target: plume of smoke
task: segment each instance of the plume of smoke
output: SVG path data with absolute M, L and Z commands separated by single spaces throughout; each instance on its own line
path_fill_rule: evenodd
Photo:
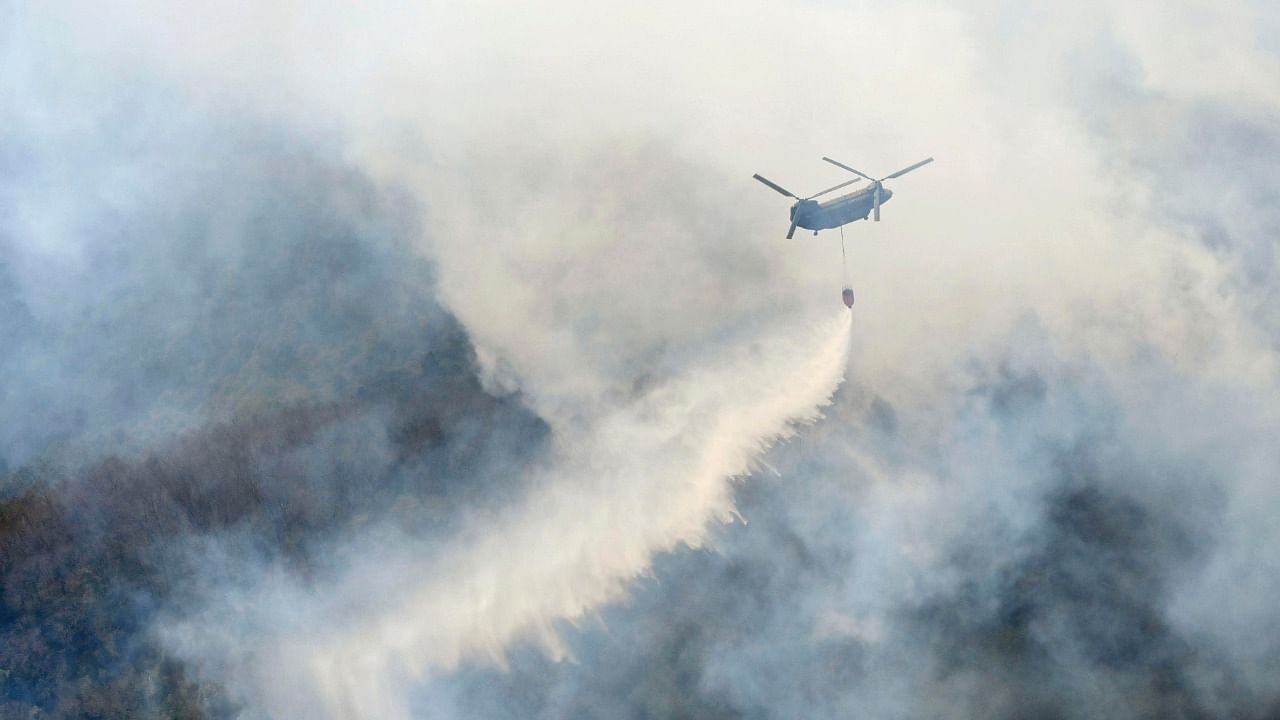
M 513 640 L 536 639 L 559 656 L 554 623 L 578 620 L 598 606 L 622 598 L 630 581 L 646 572 L 655 553 L 705 544 L 711 523 L 732 518 L 731 480 L 753 471 L 760 456 L 773 442 L 792 436 L 798 424 L 812 423 L 843 379 L 850 338 L 850 318 L 843 310 L 834 321 L 807 324 L 739 346 L 732 343 L 641 392 L 635 399 L 590 422 L 583 436 L 561 439 L 559 456 L 526 498 L 427 554 L 417 543 L 381 552 L 375 569 L 365 557 L 345 580 L 325 591 L 324 609 L 309 614 L 297 602 L 248 601 L 248 606 L 288 616 L 250 619 L 251 627 L 288 626 L 291 632 L 277 638 L 235 638 L 261 651 L 245 660 L 259 666 L 249 677 L 263 679 L 253 691 L 273 716 L 408 717 L 410 689 L 428 671 L 450 670 L 466 659 L 501 660 Z M 223 631 L 227 609 L 215 607 L 166 631 L 180 654 L 198 659 L 210 646 L 239 653 L 245 649 L 209 641 Z M 362 605 L 366 608 L 355 616 L 326 614 Z M 279 586 L 264 584 L 264 593 L 279 594 Z M 308 627 L 307 637 L 291 636 Z M 304 694 L 317 693 L 321 704 Z
M 703 457 L 683 440 L 647 435 L 636 418 L 698 408 L 659 389 L 687 386 L 683 369 L 634 392 L 674 352 L 713 356 L 733 321 L 801 307 L 828 288 L 830 246 L 777 246 L 779 207 L 748 179 L 754 169 L 821 188 L 808 159 L 851 149 L 886 170 L 926 152 L 947 159 L 914 176 L 882 226 L 858 227 L 861 236 L 894 239 L 853 254 L 861 297 L 886 298 L 861 322 L 851 409 L 823 428 L 789 468 L 817 476 L 824 505 L 765 491 L 726 556 L 678 552 L 666 568 L 689 593 L 650 590 L 628 623 L 649 628 L 674 607 L 696 637 L 744 633 L 715 619 L 738 598 L 714 586 L 739 576 L 759 641 L 691 643 L 667 633 L 651 655 L 622 645 L 607 661 L 680 657 L 674 678 L 655 662 L 631 664 L 653 692 L 604 716 L 644 715 L 665 682 L 709 694 L 722 715 L 869 715 L 1090 713 L 1135 690 L 1134 715 L 1201 711 L 1262 717 L 1273 710 L 1274 608 L 1278 571 L 1262 548 L 1275 545 L 1272 438 L 1275 434 L 1274 177 L 1264 158 L 1275 128 L 1278 78 L 1274 41 L 1250 28 L 1275 26 L 1275 11 L 1261 3 L 1039 3 L 744 3 L 731 15 L 710 1 L 614 8 L 573 1 L 523 9 L 472 2 L 419 11 L 377 3 L 354 24 L 343 7 L 321 4 L 303 19 L 286 7 L 229 13 L 214 5 L 171 19 L 159 2 L 133 2 L 105 13 L 87 2 L 17 9 L 13 49 L 20 34 L 71 40 L 91 62 L 51 62 L 54 78 L 86 91 L 70 108 L 119 91 L 143 64 L 213 108 L 247 106 L 296 130 L 342 135 L 342 152 L 380 179 L 416 188 L 428 209 L 421 249 L 439 264 L 441 296 L 475 341 L 490 389 L 518 389 L 555 430 L 560 460 L 505 512 L 472 517 L 466 533 L 443 546 L 408 544 L 428 558 L 369 559 L 382 535 L 351 542 L 345 578 L 304 591 L 286 571 L 261 571 L 251 552 L 227 551 L 227 575 L 257 571 L 245 589 L 209 590 L 209 604 L 166 625 L 182 655 L 201 663 L 198 637 L 253 700 L 283 714 L 401 712 L 416 670 L 451 668 L 463 657 L 500 657 L 517 638 L 549 636 L 548 623 L 617 596 L 657 549 L 706 538 L 669 515 L 624 514 L 641 540 L 616 564 L 600 564 L 587 532 L 614 534 L 594 519 L 652 499 L 595 466 L 658 476 L 631 456 L 687 479 Z M 30 284 L 35 263 L 0 272 L 1 330 L 30 345 L 32 318 Z M 76 115 L 35 111 L 20 127 L 60 148 L 77 135 Z M 574 666 L 517 658 L 515 684 L 570 674 Z M 14 226 L 26 237 L 59 239 L 66 213 L 53 206 L 40 223 Z M 567 690 L 608 684 L 607 662 L 590 664 Z M 0 72 L 42 86 L 48 74 L 6 62 Z M 511 573 L 485 577 L 470 568 L 505 567 L 508 554 L 530 560 Z M 692 439 L 717 440 L 695 415 L 679 415 Z M 696 526 L 730 507 L 726 495 L 711 495 Z M 78 274 L 53 272 L 46 300 Z M 779 41 L 779 28 L 805 28 L 803 43 Z M 7 164 L 23 158 L 22 139 L 0 150 Z M 616 636 L 585 633 L 580 652 Z M 318 677 L 330 694 L 303 700 Z M 1238 689 L 1239 703 L 1207 704 Z M 8 436 L 7 448 L 44 444 Z M 851 45 L 873 61 L 849 63 Z M 219 645 L 207 629 L 230 628 Z

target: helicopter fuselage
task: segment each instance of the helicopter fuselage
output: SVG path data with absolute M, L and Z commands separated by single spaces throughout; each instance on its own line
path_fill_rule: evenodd
M 874 207 L 873 189 L 869 187 L 856 192 L 848 194 L 820 203 L 814 200 L 805 200 L 792 205 L 791 216 L 797 227 L 816 231 L 824 229 L 833 229 L 852 222 L 868 218 Z M 882 188 L 880 201 L 881 205 L 889 201 L 894 193 L 887 188 Z

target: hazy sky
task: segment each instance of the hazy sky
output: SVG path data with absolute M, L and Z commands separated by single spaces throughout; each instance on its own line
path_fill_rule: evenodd
M 440 487 L 468 486 L 444 529 L 420 534 L 379 509 L 325 537 L 329 568 L 305 578 L 236 534 L 190 533 L 181 554 L 195 569 L 146 621 L 146 632 L 198 679 L 223 686 L 242 717 L 1264 717 L 1280 705 L 1273 681 L 1280 662 L 1274 436 L 1280 430 L 1276 132 L 1280 125 L 1280 10 L 1265 2 L 993 2 L 500 3 L 208 3 L 194 9 L 156 2 L 0 3 L 0 373 L 0 474 L 52 459 L 73 469 L 109 453 L 139 453 L 263 406 L 346 401 L 379 372 L 443 361 L 441 326 L 464 334 L 481 389 L 546 423 L 545 454 L 519 430 L 456 465 L 413 465 Z M 879 176 L 931 155 L 938 161 L 895 182 L 881 223 L 857 222 L 844 232 L 857 306 L 843 312 L 838 232 L 785 240 L 787 201 L 750 178 L 756 171 L 803 196 L 848 178 L 824 154 Z M 386 416 L 373 411 L 309 442 L 299 478 L 357 489 L 391 464 Z M 500 430 L 460 409 L 441 423 L 470 433 L 448 452 Z

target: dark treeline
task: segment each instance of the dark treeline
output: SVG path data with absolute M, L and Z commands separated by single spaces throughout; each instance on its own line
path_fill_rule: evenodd
M 221 687 L 203 683 L 162 651 L 147 631 L 149 622 L 169 598 L 188 593 L 195 571 L 177 553 L 187 539 L 233 533 L 246 539 L 266 557 L 279 559 L 303 573 L 323 555 L 326 540 L 372 517 L 392 517 L 423 533 L 448 520 L 452 505 L 480 502 L 493 482 L 509 482 L 501 470 L 515 454 L 528 454 L 546 434 L 541 422 L 512 399 L 495 399 L 481 388 L 472 370 L 466 337 L 454 327 L 446 342 L 414 367 L 377 376 L 345 403 L 299 404 L 201 429 L 136 459 L 105 457 L 75 477 L 58 477 L 51 470 L 28 466 L 17 473 L 25 488 L 0 503 L 0 677 L 1 717 L 131 718 L 227 716 L 235 709 Z
M 232 695 L 164 652 L 154 631 L 157 621 L 201 603 L 216 581 L 200 554 L 218 545 L 234 556 L 235 573 L 273 562 L 307 580 L 322 570 L 338 540 L 383 524 L 417 535 L 446 532 L 458 506 L 502 501 L 529 455 L 538 452 L 546 427 L 515 398 L 494 398 L 478 382 L 473 348 L 462 327 L 435 299 L 432 266 L 413 250 L 423 211 L 403 192 L 375 184 L 322 140 L 234 114 L 215 113 L 171 88 L 139 82 L 86 111 L 71 94 L 45 98 L 50 115 L 89 118 L 69 135 L 41 126 L 7 128 L 0 135 L 0 199 L 28 198 L 27 211 L 59 231 L 36 243 L 7 205 L 0 209 L 0 718 L 217 717 L 235 713 Z

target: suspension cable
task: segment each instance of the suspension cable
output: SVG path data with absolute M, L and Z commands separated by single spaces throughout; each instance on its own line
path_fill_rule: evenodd
M 843 287 L 849 287 L 847 264 L 847 259 L 845 247 L 845 240 L 843 230 L 843 226 L 840 226 L 841 245 L 842 255 L 842 277 Z

